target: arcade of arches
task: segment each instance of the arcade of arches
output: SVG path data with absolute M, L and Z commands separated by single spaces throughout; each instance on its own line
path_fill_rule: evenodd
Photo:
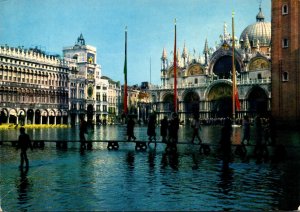
M 50 110 L 41 109 L 43 110 L 37 109 L 36 110 L 30 109 L 11 109 L 3 108 L 1 111 L 0 120 L 0 124 L 5 123 L 10 123 L 23 125 L 26 124 L 68 124 L 68 112 L 65 110 L 56 110 L 48 109 Z
M 201 94 L 199 94 L 200 92 L 195 89 L 186 91 L 182 93 L 179 92 L 178 101 L 178 112 L 181 120 L 187 121 L 191 119 L 194 114 L 198 114 L 201 119 L 218 118 L 232 117 L 232 83 L 228 80 L 223 80 L 215 84 L 205 90 L 206 96 L 204 94 L 204 98 L 200 98 Z M 241 110 L 236 110 L 236 117 L 241 118 L 245 115 L 249 115 L 250 117 L 254 117 L 258 113 L 267 113 L 270 109 L 270 100 L 267 95 L 264 89 L 258 86 L 254 86 L 247 92 L 244 99 L 240 99 L 241 106 Z M 163 96 L 162 102 L 158 103 L 157 108 L 159 108 L 159 113 L 162 119 L 163 114 L 169 114 L 174 111 L 174 93 L 169 92 Z

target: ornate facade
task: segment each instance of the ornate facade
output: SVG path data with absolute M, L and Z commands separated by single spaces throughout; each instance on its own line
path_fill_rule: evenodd
M 232 77 L 231 73 L 232 67 L 232 40 L 225 23 L 222 35 L 220 35 L 220 43 L 214 48 L 209 48 L 206 40 L 202 56 L 197 57 L 189 53 L 185 44 L 180 58 L 177 58 L 177 72 L 178 112 L 181 120 L 188 121 L 194 113 L 198 113 L 202 119 L 227 117 L 232 115 Z M 239 40 L 235 38 L 236 42 L 235 55 L 235 65 L 237 73 L 237 86 L 241 108 L 236 114 L 240 118 L 246 114 L 252 117 L 259 113 L 266 113 L 270 111 L 271 101 L 271 57 L 270 53 L 271 29 L 271 24 L 264 21 L 264 15 L 259 7 L 259 12 L 256 17 L 256 23 L 248 26 L 242 33 Z M 161 60 L 161 86 L 150 89 L 152 102 L 153 102 L 152 109 L 159 113 L 161 117 L 174 111 L 173 99 L 174 97 L 173 85 L 174 79 L 174 71 L 173 62 L 169 62 L 166 49 L 163 49 Z M 176 55 L 181 55 L 178 50 Z
M 102 119 L 106 119 L 108 115 L 108 103 L 107 98 L 110 86 L 108 79 L 101 79 L 101 68 L 96 62 L 96 48 L 85 44 L 84 38 L 81 34 L 75 45 L 71 47 L 67 47 L 63 49 L 63 57 L 48 55 L 36 48 L 27 50 L 20 48 L 14 48 L 6 46 L 0 46 L 0 109 L 1 113 L 0 118 L 0 123 L 31 124 L 75 124 L 79 122 L 79 117 L 84 116 L 88 121 L 93 122 Z

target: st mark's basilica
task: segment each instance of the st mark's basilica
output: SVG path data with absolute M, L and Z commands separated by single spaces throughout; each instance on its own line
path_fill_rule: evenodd
M 203 56 L 198 57 L 190 54 L 185 44 L 181 53 L 177 49 L 177 71 L 178 113 L 181 120 L 186 121 L 191 118 L 194 113 L 199 113 L 201 119 L 232 117 L 232 57 L 233 53 L 232 48 L 233 40 L 231 34 L 231 29 L 225 23 L 220 37 L 220 42 L 216 47 L 210 48 L 206 39 L 203 51 Z M 236 71 L 237 87 L 241 108 L 236 113 L 236 118 L 241 118 L 245 115 L 253 117 L 258 113 L 266 113 L 270 111 L 271 105 L 271 22 L 265 22 L 265 18 L 262 10 L 260 7 L 256 18 L 256 22 L 246 27 L 243 31 L 239 38 L 235 37 L 235 51 L 234 56 Z M 161 60 L 161 87 L 152 87 L 151 91 L 152 105 L 152 109 L 158 113 L 160 118 L 175 110 L 173 101 L 174 95 L 174 70 L 172 56 L 167 55 L 167 50 L 163 49 Z

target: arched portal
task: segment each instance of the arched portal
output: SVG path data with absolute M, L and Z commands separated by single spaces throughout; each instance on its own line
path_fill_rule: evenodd
M 8 113 L 6 109 L 2 109 L 1 111 L 0 118 L 0 124 L 5 123 L 7 123 L 8 115 Z
M 214 85 L 209 92 L 208 97 L 209 102 L 210 100 L 210 105 L 211 117 L 216 118 L 220 118 L 231 117 L 232 113 L 232 89 L 231 85 L 224 83 L 220 83 L 215 85 Z
M 41 118 L 42 124 L 48 124 L 48 111 L 46 110 L 42 110 L 41 114 Z
M 36 110 L 35 113 L 35 124 L 41 124 L 41 120 L 42 122 L 41 117 L 41 111 L 40 110 Z
M 167 94 L 163 99 L 163 111 L 166 112 L 174 112 L 175 107 L 174 104 L 174 95 L 172 94 Z
M 190 114 L 200 115 L 199 114 L 199 105 L 200 99 L 199 95 L 195 92 L 193 91 L 189 91 L 184 97 L 184 109 L 185 113 Z
M 213 69 L 213 73 L 217 75 L 220 79 L 231 79 L 232 63 L 232 56 L 226 55 L 227 56 L 220 57 L 214 65 Z M 235 68 L 237 72 L 240 72 L 240 66 L 237 60 L 235 60 Z
M 18 113 L 18 117 L 19 123 L 21 126 L 24 126 L 26 118 L 26 114 L 25 110 L 21 109 Z
M 15 109 L 11 109 L 13 110 L 10 110 L 9 115 L 9 123 L 13 123 L 16 124 L 17 122 L 17 113 Z
M 49 124 L 55 124 L 55 111 L 54 110 L 50 110 L 49 113 Z
M 255 116 L 257 114 L 266 114 L 268 110 L 268 98 L 266 94 L 262 88 L 258 87 L 254 87 L 250 92 L 248 98 L 248 110 L 252 116 Z
M 33 124 L 34 111 L 31 109 L 30 108 L 27 112 L 27 123 L 29 124 Z
M 90 125 L 93 121 L 93 118 L 94 112 L 92 103 L 91 105 L 90 103 L 87 107 L 87 121 Z

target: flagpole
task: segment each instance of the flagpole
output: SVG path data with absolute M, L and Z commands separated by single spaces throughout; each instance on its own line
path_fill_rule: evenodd
M 236 78 L 235 61 L 235 46 L 234 29 L 234 12 L 232 12 L 232 112 L 233 124 L 235 124 L 235 101 L 236 85 Z
M 124 113 L 126 116 L 128 111 L 127 104 L 127 98 L 128 94 L 127 87 L 127 25 L 125 28 L 125 54 L 124 71 Z
M 150 84 L 149 87 L 151 84 L 151 56 L 150 59 Z
M 176 56 L 176 18 L 175 21 L 175 25 L 174 23 L 175 28 L 175 32 L 174 47 L 174 112 L 177 113 L 177 75 L 176 68 L 177 66 L 176 61 L 177 63 Z

